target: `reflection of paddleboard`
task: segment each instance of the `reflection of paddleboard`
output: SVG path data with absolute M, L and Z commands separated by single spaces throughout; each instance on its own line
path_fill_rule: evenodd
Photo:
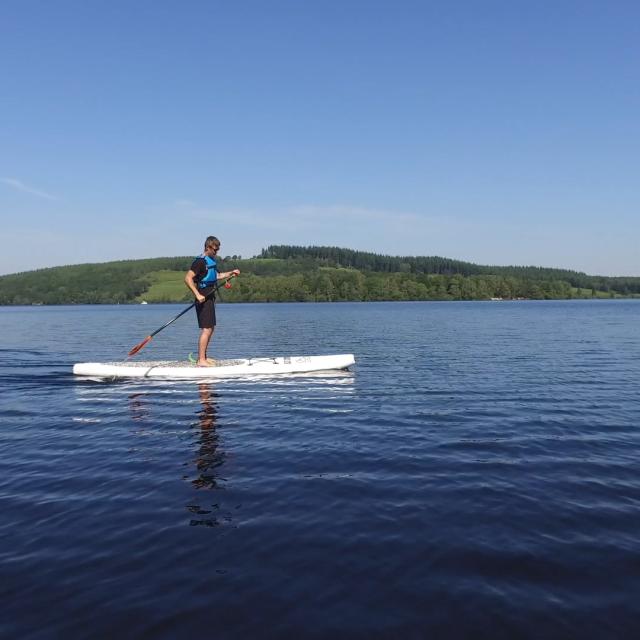
M 341 354 L 339 355 L 313 356 L 300 356 L 227 360 L 218 360 L 214 366 L 206 367 L 198 367 L 194 363 L 181 361 L 155 361 L 95 363 L 78 363 L 73 365 L 73 373 L 82 376 L 113 378 L 208 378 L 253 375 L 265 375 L 346 369 L 355 363 L 353 354 Z

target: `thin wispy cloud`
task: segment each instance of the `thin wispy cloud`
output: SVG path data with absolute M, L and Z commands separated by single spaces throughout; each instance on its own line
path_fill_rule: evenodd
M 298 228 L 313 228 L 325 226 L 329 220 L 333 224 L 345 224 L 349 222 L 355 224 L 388 221 L 392 220 L 396 223 L 418 223 L 424 221 L 425 217 L 410 212 L 386 210 L 341 204 L 327 205 L 304 204 L 279 207 L 249 208 L 244 207 L 222 208 L 201 206 L 189 200 L 176 200 L 173 205 L 183 210 L 195 221 L 231 219 L 235 222 L 270 229 L 290 229 L 293 223 Z
M 300 220 L 319 221 L 331 219 L 339 222 L 349 220 L 356 222 L 368 222 L 386 220 L 392 218 L 396 221 L 408 222 L 420 220 L 424 217 L 414 213 L 398 210 L 386 210 L 345 204 L 323 205 L 304 204 L 290 207 L 286 210 L 286 214 L 293 216 Z
M 9 177 L 2 177 L 0 181 L 6 185 L 16 190 L 41 198 L 54 201 L 58 199 L 57 197 L 46 192 L 26 184 L 20 180 Z

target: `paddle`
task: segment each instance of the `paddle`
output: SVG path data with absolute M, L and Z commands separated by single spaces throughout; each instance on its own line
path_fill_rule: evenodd
M 196 302 L 195 301 L 171 320 L 150 334 L 141 342 L 132 348 L 128 354 L 128 358 L 139 352 L 147 343 L 151 341 L 154 336 L 167 327 L 195 306 Z M 224 282 L 225 287 L 231 279 L 237 275 L 235 273 L 221 280 L 216 283 L 215 287 L 206 297 L 206 299 L 215 294 Z

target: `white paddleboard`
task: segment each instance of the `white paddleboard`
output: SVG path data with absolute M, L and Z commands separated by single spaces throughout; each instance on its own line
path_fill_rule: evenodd
M 347 369 L 355 363 L 354 354 L 341 354 L 339 355 L 311 356 L 299 356 L 229 360 L 218 360 L 214 366 L 200 367 L 191 362 L 177 361 L 133 361 L 98 363 L 78 363 L 73 365 L 73 373 L 79 376 L 113 378 L 153 378 L 190 379 L 256 375 L 266 375 Z

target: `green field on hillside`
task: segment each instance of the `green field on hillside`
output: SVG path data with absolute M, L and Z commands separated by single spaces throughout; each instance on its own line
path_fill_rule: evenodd
M 146 291 L 135 298 L 135 301 L 140 302 L 145 301 L 151 303 L 158 303 L 183 301 L 191 301 L 193 296 L 184 283 L 185 271 L 160 270 L 148 273 L 145 277 L 149 283 L 149 287 Z

